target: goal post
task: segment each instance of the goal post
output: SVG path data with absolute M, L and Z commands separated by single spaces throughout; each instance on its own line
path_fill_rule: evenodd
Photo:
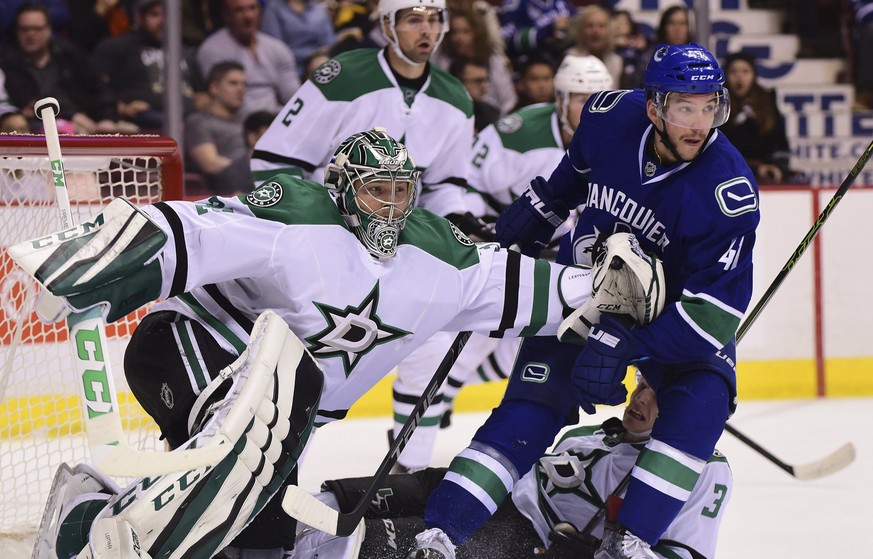
M 62 462 L 74 463 L 88 460 L 88 444 L 83 432 L 79 387 L 64 321 L 48 326 L 38 321 L 34 309 L 39 286 L 10 260 L 5 251 L 10 244 L 58 230 L 57 207 L 44 136 L 0 134 L 0 496 L 0 535 L 26 535 L 36 530 L 55 469 Z M 156 136 L 66 136 L 60 138 L 72 212 L 76 224 L 90 219 L 115 197 L 123 196 L 138 205 L 183 198 L 182 159 L 177 143 L 171 138 Z M 156 427 L 131 396 L 123 374 L 122 360 L 127 341 L 145 310 L 141 309 L 106 327 L 111 365 L 115 378 L 124 427 L 130 446 L 145 450 L 161 449 Z

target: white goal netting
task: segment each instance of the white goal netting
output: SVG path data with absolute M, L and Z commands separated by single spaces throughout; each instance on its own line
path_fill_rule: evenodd
M 43 137 L 0 135 L 0 537 L 23 537 L 36 531 L 54 472 L 62 461 L 72 464 L 89 459 L 81 418 L 80 389 L 64 322 L 48 326 L 40 322 L 33 311 L 39 287 L 7 257 L 6 246 L 58 230 L 60 225 Z M 181 197 L 182 179 L 181 161 L 177 144 L 172 139 L 153 136 L 61 137 L 61 144 L 74 223 L 90 219 L 114 197 L 123 195 L 137 205 Z M 123 377 L 122 362 L 124 347 L 143 310 L 107 326 L 111 363 L 129 444 L 141 448 L 159 448 L 155 426 L 135 402 Z

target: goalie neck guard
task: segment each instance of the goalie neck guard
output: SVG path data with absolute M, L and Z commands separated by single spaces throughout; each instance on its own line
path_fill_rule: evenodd
M 399 235 L 414 207 L 416 195 L 416 185 L 420 172 L 415 170 L 415 166 L 404 145 L 390 137 L 383 128 L 375 128 L 365 132 L 355 134 L 341 143 L 325 170 L 325 186 L 336 191 L 338 205 L 348 224 L 367 250 L 378 259 L 390 258 L 395 254 Z

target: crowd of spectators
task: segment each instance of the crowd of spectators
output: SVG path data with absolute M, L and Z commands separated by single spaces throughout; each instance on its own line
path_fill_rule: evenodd
M 59 127 L 62 133 L 111 133 L 160 132 L 164 127 L 164 52 L 162 46 L 166 14 L 163 0 L 10 0 L 0 12 L 0 116 L 15 113 L 18 128 L 23 117 L 29 131 L 40 132 L 40 123 L 33 113 L 33 102 L 51 95 L 60 101 Z M 457 76 L 474 98 L 478 129 L 522 107 L 553 100 L 552 77 L 564 54 L 593 55 L 604 62 L 619 88 L 639 87 L 645 65 L 657 43 L 679 44 L 695 40 L 693 14 L 681 4 L 666 8 L 652 37 L 641 32 L 630 11 L 610 9 L 614 3 L 561 0 L 504 0 L 502 8 L 493 0 L 448 0 L 451 29 L 430 61 Z M 186 119 L 214 104 L 207 78 L 214 67 L 229 60 L 240 65 L 245 76 L 244 99 L 233 124 L 243 138 L 243 120 L 252 112 L 276 114 L 310 74 L 334 55 L 354 48 L 386 46 L 374 14 L 377 0 L 180 0 L 183 53 L 181 63 L 183 108 Z M 869 64 L 873 14 L 873 1 L 854 0 L 851 5 L 853 72 L 858 108 L 873 109 L 873 65 Z M 732 135 L 749 128 L 748 115 L 761 110 L 762 88 L 755 82 L 752 101 L 738 93 L 736 111 L 729 125 Z

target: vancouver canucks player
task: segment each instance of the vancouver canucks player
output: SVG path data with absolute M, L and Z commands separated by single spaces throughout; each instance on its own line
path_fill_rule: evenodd
M 125 375 L 138 401 L 156 421 L 170 446 L 181 447 L 197 432 L 203 412 L 226 409 L 232 402 L 210 406 L 226 392 L 226 368 L 260 339 L 250 338 L 256 319 L 268 310 L 278 315 L 323 369 L 324 382 L 301 381 L 294 394 L 314 391 L 320 398 L 292 408 L 291 427 L 267 413 L 254 447 L 220 467 L 190 473 L 189 477 L 138 480 L 119 496 L 113 495 L 100 516 L 125 522 L 117 531 L 138 533 L 137 546 L 153 557 L 208 559 L 225 546 L 271 551 L 244 557 L 274 558 L 294 544 L 294 522 L 279 509 L 279 488 L 296 477 L 295 467 L 308 421 L 319 424 L 343 418 L 350 406 L 413 350 L 440 331 L 475 330 L 497 336 L 554 335 L 566 310 L 592 300 L 590 271 L 527 258 L 492 244 L 475 245 L 448 221 L 415 206 L 417 172 L 405 147 L 379 129 L 354 134 L 341 143 L 325 172 L 325 185 L 280 174 L 248 195 L 195 202 L 163 202 L 137 209 L 123 200 L 115 200 L 94 223 L 83 229 L 12 246 L 9 255 L 76 311 L 106 303 L 108 320 L 115 320 L 151 300 L 162 298 L 135 330 L 125 356 Z M 57 538 L 70 549 L 70 533 L 87 535 L 75 519 L 66 525 L 62 517 L 55 527 Z M 96 558 L 131 556 L 98 549 L 106 533 L 91 533 L 90 550 Z M 275 454 L 296 432 L 296 454 Z M 102 502 L 117 492 L 109 488 L 96 497 Z M 225 498 L 213 498 L 222 487 L 233 491 Z M 149 495 L 158 500 L 162 510 L 151 510 Z M 268 395 L 287 408 L 282 393 Z M 634 254 L 624 253 L 625 261 L 635 261 Z M 650 270 L 657 263 L 642 261 Z
M 712 54 L 697 44 L 658 46 L 646 70 L 643 90 L 606 91 L 590 98 L 569 150 L 548 180 L 537 177 L 526 192 L 501 215 L 496 228 L 501 245 L 519 244 L 525 252 L 536 252 L 549 241 L 557 225 L 579 203 L 587 204 L 573 232 L 564 238 L 557 261 L 590 264 L 605 237 L 619 231 L 633 231 L 643 248 L 663 258 L 668 287 L 666 311 L 648 325 L 632 330 L 605 312 L 579 354 L 554 340 L 540 338 L 523 343 L 505 398 L 450 467 L 450 474 L 430 497 L 424 521 L 437 532 L 426 532 L 410 557 L 441 557 L 429 552 L 442 542 L 442 554 L 450 556 L 451 543 L 460 544 L 493 512 L 522 473 L 531 467 L 561 427 L 574 418 L 578 404 L 591 413 L 594 403 L 619 404 L 626 395 L 622 382 L 628 362 L 634 359 L 656 392 L 662 410 L 645 449 L 638 458 L 615 529 L 607 532 L 597 559 L 653 557 L 650 550 L 682 507 L 736 404 L 735 332 L 752 294 L 752 250 L 759 218 L 757 185 L 743 158 L 717 129 L 728 117 L 729 105 L 723 74 Z

